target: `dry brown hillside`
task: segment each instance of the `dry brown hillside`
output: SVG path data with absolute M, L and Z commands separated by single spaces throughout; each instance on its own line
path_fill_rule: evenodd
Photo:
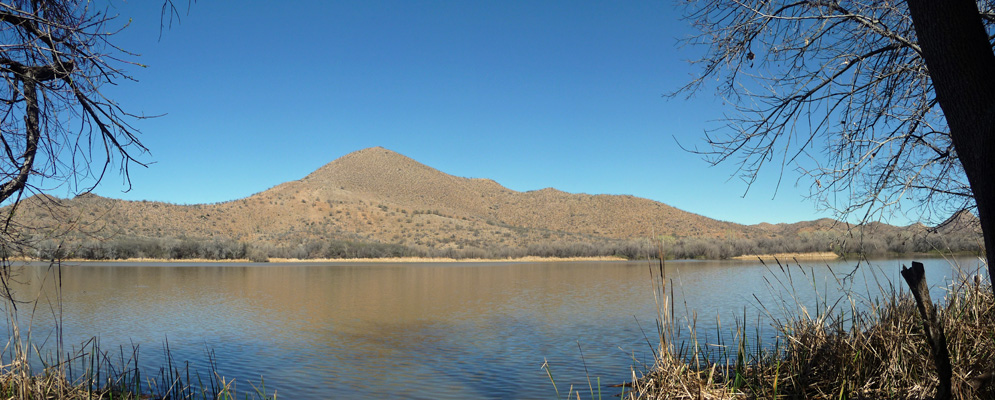
M 74 240 L 102 241 L 117 238 L 185 238 L 223 240 L 288 247 L 333 240 L 388 243 L 427 249 L 473 249 L 526 248 L 559 243 L 602 243 L 660 236 L 679 238 L 739 239 L 782 236 L 832 229 L 838 222 L 823 220 L 794 224 L 744 226 L 689 213 L 652 200 L 623 195 L 570 194 L 550 188 L 526 192 L 512 191 L 491 180 L 463 178 L 447 174 L 392 151 L 379 147 L 357 151 L 329 163 L 300 180 L 288 182 L 249 197 L 217 204 L 177 205 L 158 202 L 115 200 L 87 194 L 67 201 L 38 196 L 26 200 L 18 209 L 16 221 L 36 237 L 58 237 L 60 232 L 75 226 Z
M 458 218 L 471 218 L 524 228 L 587 234 L 619 238 L 646 237 L 653 233 L 680 236 L 707 236 L 740 235 L 750 230 L 745 226 L 715 220 L 680 210 L 655 201 L 628 196 L 572 194 L 549 188 L 537 191 L 517 192 L 506 188 L 491 180 L 461 178 L 438 171 L 392 151 L 378 147 L 349 154 L 322 167 L 302 180 L 279 186 L 269 191 L 286 195 L 303 195 L 347 201 L 357 199 L 399 206 L 415 210 L 432 210 Z

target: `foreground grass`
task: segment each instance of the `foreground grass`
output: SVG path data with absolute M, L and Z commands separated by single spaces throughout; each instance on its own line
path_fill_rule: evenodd
M 858 306 L 860 300 L 848 296 L 821 315 L 810 315 L 803 311 L 790 319 L 772 322 L 777 332 L 776 338 L 762 344 L 757 334 L 751 341 L 742 328 L 737 330 L 738 343 L 721 347 L 717 361 L 715 347 L 695 343 L 683 343 L 677 351 L 674 345 L 665 343 L 652 370 L 632 383 L 624 393 L 630 399 L 930 399 L 936 392 L 938 379 L 917 306 L 909 294 L 890 287 L 878 300 Z M 990 286 L 974 279 L 964 279 L 950 287 L 938 310 L 945 331 L 953 369 L 953 394 L 955 399 L 995 399 L 992 375 L 995 370 L 995 300 Z M 661 324 L 665 333 L 673 327 Z M 693 322 L 688 328 L 693 332 Z
M 217 373 L 213 353 L 209 352 L 210 370 L 206 375 L 191 370 L 187 363 L 179 364 L 173 360 L 167 343 L 164 348 L 166 364 L 153 373 L 143 372 L 138 368 L 138 349 L 126 352 L 122 349 L 117 355 L 103 353 L 93 339 L 84 350 L 78 351 L 58 363 L 47 365 L 40 371 L 33 370 L 26 359 L 30 351 L 25 349 L 14 338 L 4 350 L 6 357 L 13 360 L 0 366 L 0 399 L 45 399 L 92 400 L 96 399 L 119 400 L 195 400 L 276 399 L 276 392 L 268 393 L 262 381 L 258 386 L 250 383 L 248 390 L 238 390 L 235 380 L 227 379 Z

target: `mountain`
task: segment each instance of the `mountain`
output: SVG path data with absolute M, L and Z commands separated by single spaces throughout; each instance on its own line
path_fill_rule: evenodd
M 78 241 L 104 241 L 125 238 L 167 238 L 198 240 L 226 240 L 282 248 L 337 241 L 391 244 L 434 251 L 480 249 L 493 253 L 497 249 L 532 249 L 545 245 L 617 243 L 654 237 L 720 239 L 758 239 L 837 229 L 843 224 L 829 219 L 793 224 L 762 224 L 750 226 L 720 221 L 683 211 L 659 202 L 627 195 L 572 194 L 550 188 L 524 192 L 513 191 L 491 180 L 457 177 L 437 170 L 381 146 L 351 153 L 331 162 L 299 180 L 287 182 L 249 197 L 217 204 L 177 205 L 159 202 L 116 200 L 89 194 L 66 200 L 40 196 L 29 198 L 19 206 L 15 220 L 30 235 L 38 236 L 38 231 L 54 238 L 69 226 L 81 228 L 72 236 Z

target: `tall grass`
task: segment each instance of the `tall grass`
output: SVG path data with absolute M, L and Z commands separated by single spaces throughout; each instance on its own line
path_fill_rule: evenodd
M 689 332 L 689 342 L 673 344 L 675 320 L 669 310 L 660 310 L 662 339 L 655 366 L 641 377 L 635 375 L 626 399 L 733 399 L 748 398 L 777 399 L 927 399 L 935 395 L 938 380 L 915 301 L 900 287 L 888 284 L 877 284 L 878 296 L 862 297 L 848 289 L 838 301 L 821 301 L 813 313 L 796 300 L 794 313 L 778 313 L 759 305 L 777 334 L 765 342 L 759 328 L 762 321 L 754 322 L 752 331 L 746 328 L 746 313 L 736 322 L 734 343 L 721 343 L 706 345 L 697 341 L 696 314 L 681 323 Z M 989 284 L 975 277 L 962 276 L 946 289 L 945 298 L 937 307 L 946 334 L 953 367 L 953 394 L 955 399 L 995 399 L 992 374 L 995 370 L 995 298 Z M 659 292 L 666 298 L 665 268 L 662 261 L 653 277 Z M 776 281 L 771 284 L 784 285 L 792 293 L 800 289 L 790 282 Z
M 17 300 L 10 289 L 15 277 L 10 262 L 0 259 L 0 277 L 6 314 L 8 337 L 0 355 L 0 399 L 106 399 L 110 400 L 153 399 L 171 400 L 180 399 L 224 400 L 240 398 L 251 399 L 276 399 L 276 392 L 269 393 L 261 380 L 259 387 L 250 383 L 248 390 L 239 391 L 234 380 L 220 376 L 213 351 L 207 349 L 208 371 L 192 370 L 188 362 L 179 363 L 174 359 L 167 339 L 163 345 L 163 365 L 156 370 L 148 371 L 139 366 L 139 346 L 119 347 L 114 353 L 100 347 L 98 338 L 93 338 L 76 347 L 66 348 L 59 328 L 61 315 L 61 267 L 53 262 L 48 274 L 56 288 L 55 304 L 48 305 L 49 317 L 56 319 L 55 340 L 56 351 L 44 353 L 32 334 L 31 323 L 36 317 L 35 311 L 44 306 L 40 301 L 40 295 L 29 301 Z M 30 320 L 23 324 L 19 321 L 18 308 L 31 307 Z

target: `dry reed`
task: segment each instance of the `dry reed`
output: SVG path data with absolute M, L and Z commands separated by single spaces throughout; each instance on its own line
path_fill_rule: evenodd
M 43 354 L 32 336 L 31 325 L 21 326 L 18 322 L 17 307 L 31 306 L 38 310 L 40 297 L 27 301 L 15 301 L 7 285 L 11 282 L 12 270 L 9 260 L 0 259 L 0 301 L 5 306 L 8 339 L 0 354 L 0 399 L 51 399 L 166 400 L 189 399 L 214 400 L 242 398 L 249 399 L 276 399 L 276 392 L 269 393 L 261 381 L 259 387 L 250 383 L 251 390 L 237 391 L 234 380 L 219 375 L 214 351 L 207 350 L 208 371 L 191 371 L 189 363 L 179 363 L 174 360 L 167 339 L 163 346 L 164 364 L 156 372 L 139 368 L 139 351 L 137 346 L 129 349 L 121 347 L 117 353 L 111 353 L 101 348 L 96 337 L 84 343 L 77 349 L 65 349 L 61 335 L 61 329 L 56 329 L 56 353 Z M 48 272 L 56 288 L 61 286 L 61 264 L 51 264 Z M 61 289 L 51 316 L 59 321 L 56 309 L 61 311 Z M 32 365 L 31 360 L 40 360 L 41 368 Z
M 48 363 L 39 371 L 34 370 L 28 361 L 28 354 L 38 350 L 28 351 L 11 341 L 5 350 L 5 358 L 13 360 L 0 366 L 0 399 L 48 399 L 89 400 L 99 399 L 116 400 L 179 400 L 224 400 L 240 398 L 253 399 L 277 399 L 276 392 L 268 393 L 264 385 L 257 386 L 250 383 L 252 390 L 239 392 L 233 380 L 227 379 L 217 373 L 213 353 L 207 352 L 211 371 L 204 376 L 197 371 L 191 371 L 188 363 L 182 365 L 173 360 L 167 343 L 164 348 L 165 364 L 158 371 L 148 374 L 139 369 L 137 348 L 127 352 L 122 349 L 118 356 L 103 352 L 95 340 L 91 340 L 87 346 L 55 364 Z
M 846 310 L 824 307 L 834 311 L 809 314 L 803 311 L 772 322 L 777 334 L 773 345 L 760 346 L 759 337 L 750 345 L 743 325 L 736 329 L 736 354 L 710 361 L 702 352 L 703 346 L 694 339 L 677 350 L 664 338 L 654 367 L 643 376 L 635 377 L 627 394 L 628 399 L 929 399 L 936 393 L 938 379 L 915 302 L 907 292 L 892 287 L 881 291 L 880 297 L 874 300 L 859 300 L 851 291 L 845 298 Z M 963 277 L 947 288 L 946 297 L 937 307 L 947 337 L 953 371 L 953 399 L 995 399 L 992 374 L 995 369 L 995 301 L 991 286 L 976 277 Z M 688 326 L 692 338 L 696 338 L 693 317 Z M 671 317 L 662 326 L 675 323 Z

